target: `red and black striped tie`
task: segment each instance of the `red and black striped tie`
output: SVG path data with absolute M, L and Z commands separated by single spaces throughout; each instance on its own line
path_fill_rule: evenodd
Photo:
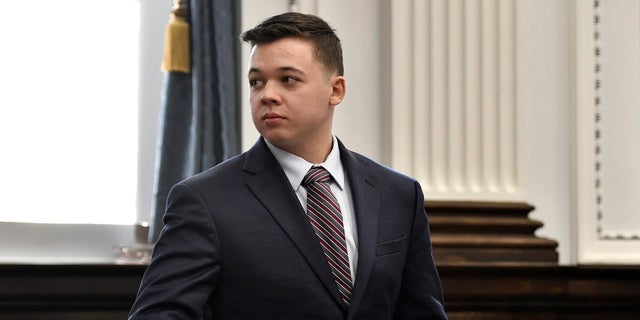
M 303 185 L 307 191 L 307 214 L 326 256 L 341 296 L 347 307 L 350 307 L 352 284 L 341 210 L 336 198 L 330 189 L 331 175 L 322 167 L 312 167 L 303 179 Z

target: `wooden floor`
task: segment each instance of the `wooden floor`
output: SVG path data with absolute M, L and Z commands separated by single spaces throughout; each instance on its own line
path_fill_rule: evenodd
M 445 296 L 446 309 L 450 319 L 493 319 L 640 319 L 640 267 L 606 266 L 533 266 L 441 265 L 439 269 Z M 96 320 L 125 319 L 136 293 L 140 279 L 144 271 L 144 266 L 102 265 L 2 265 L 0 269 L 0 319 L 83 320 Z
M 490 319 L 494 320 L 507 319 L 640 319 L 640 267 L 605 266 L 440 266 L 440 270 L 447 311 L 450 319 Z

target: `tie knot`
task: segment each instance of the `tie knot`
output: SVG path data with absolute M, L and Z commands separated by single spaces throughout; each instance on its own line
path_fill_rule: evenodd
M 303 185 L 308 185 L 314 183 L 320 183 L 330 181 L 331 177 L 329 173 L 325 168 L 321 167 L 312 167 L 305 176 L 303 180 Z

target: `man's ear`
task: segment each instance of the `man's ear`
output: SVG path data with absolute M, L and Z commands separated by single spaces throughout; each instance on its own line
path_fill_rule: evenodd
M 344 99 L 346 92 L 346 79 L 342 76 L 334 76 L 331 81 L 332 83 L 332 91 L 329 103 L 331 106 L 335 106 L 339 104 Z

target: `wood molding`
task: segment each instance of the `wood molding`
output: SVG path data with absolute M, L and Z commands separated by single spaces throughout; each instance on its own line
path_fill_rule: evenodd
M 426 201 L 425 205 L 430 221 L 431 236 L 435 258 L 438 265 L 461 264 L 490 264 L 495 265 L 506 264 L 558 264 L 558 255 L 556 249 L 558 245 L 556 241 L 535 236 L 535 231 L 544 225 L 539 221 L 530 219 L 527 215 L 535 208 L 527 203 L 513 202 L 442 201 Z

